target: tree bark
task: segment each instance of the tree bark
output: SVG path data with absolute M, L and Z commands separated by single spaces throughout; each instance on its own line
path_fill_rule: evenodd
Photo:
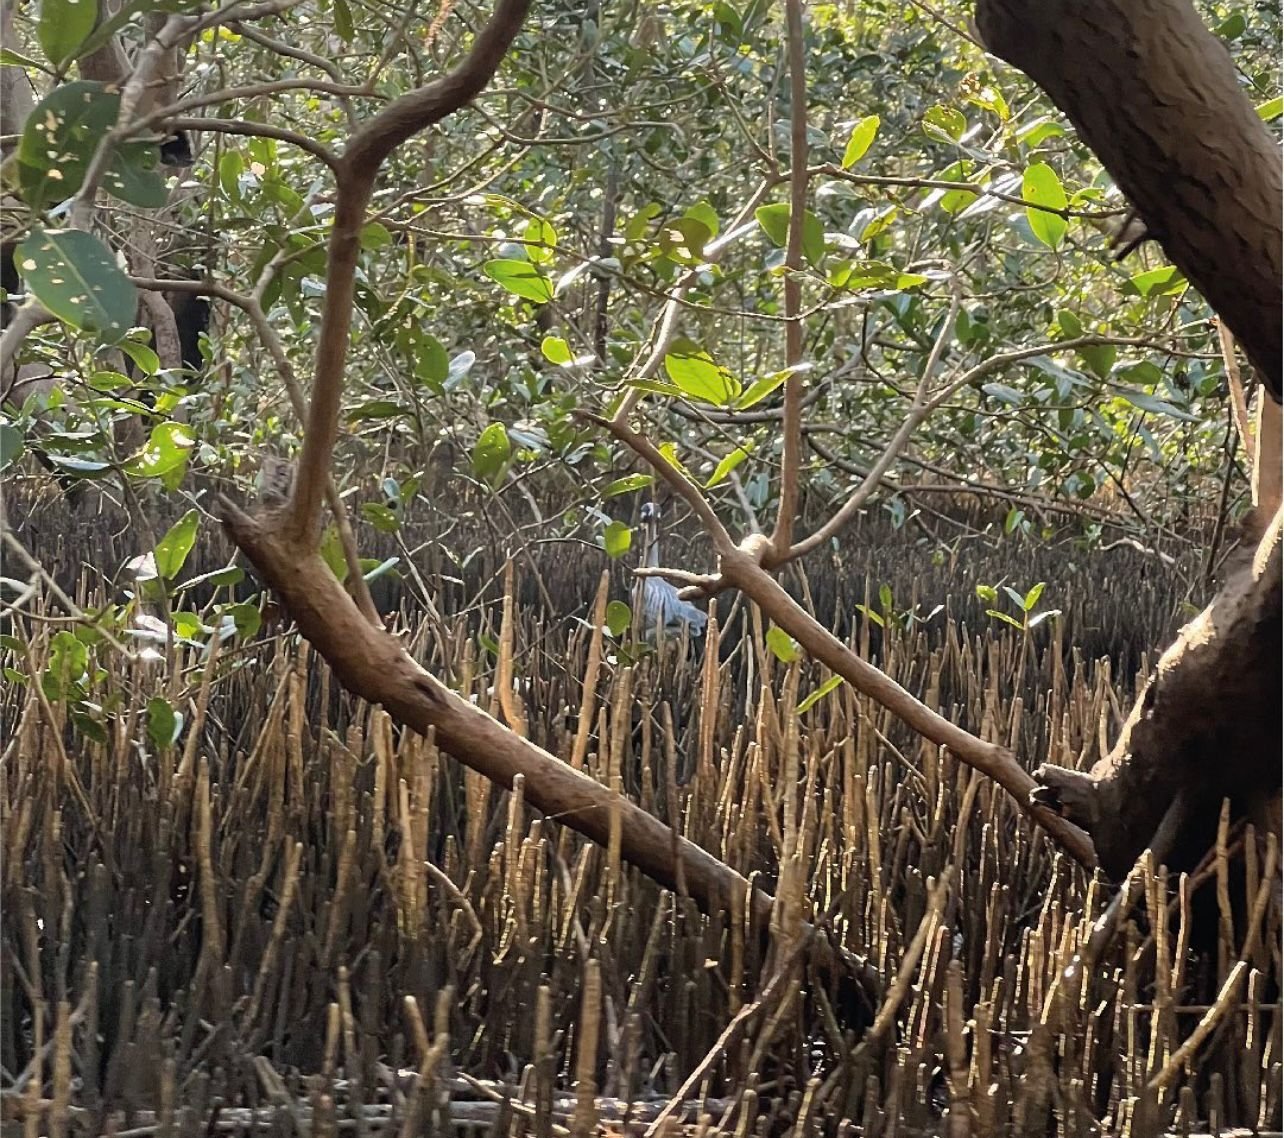
M 1205 26 L 1188 0 L 977 0 L 976 24 L 989 50 L 1029 75 L 1070 119 L 1173 262 L 1230 328 L 1278 403 L 1281 390 L 1284 290 L 1281 277 L 1282 183 L 1279 148 L 1242 89 L 1226 47 Z
M 1283 181 L 1278 147 L 1242 90 L 1225 46 L 1207 30 L 1188 0 L 977 0 L 977 26 L 989 50 L 1025 72 L 1065 112 L 1172 260 L 1211 305 L 1261 374 L 1278 424 L 1284 297 L 1281 275 Z M 1281 732 L 1281 518 L 1278 509 L 1279 447 L 1274 448 L 1271 471 L 1258 471 L 1270 493 L 1257 503 L 1255 556 L 1230 574 L 1215 601 L 1184 629 L 1163 657 L 1110 754 L 1087 773 L 1045 765 L 1036 772 L 1035 801 L 1057 807 L 1091 834 L 1103 870 L 1118 878 L 1127 872 L 1166 809 L 1179 793 L 1189 805 L 1172 865 L 1183 868 L 1200 857 L 1214 829 L 1222 797 L 1229 797 L 1237 813 L 1279 821 Z

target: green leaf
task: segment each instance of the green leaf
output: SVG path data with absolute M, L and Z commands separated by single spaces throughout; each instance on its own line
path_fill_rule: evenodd
M 1284 110 L 1284 98 L 1276 97 L 1261 104 L 1256 107 L 1257 114 L 1263 121 L 1270 122 L 1279 117 Z
M 713 237 L 712 229 L 703 221 L 693 216 L 685 216 L 666 222 L 661 226 L 658 236 L 659 249 L 663 255 L 684 264 L 695 264 L 701 259 L 705 246 Z
M 1055 249 L 1064 237 L 1068 227 L 1066 219 L 1058 213 L 1051 213 L 1046 210 L 1064 210 L 1067 206 L 1067 197 L 1060 180 L 1054 170 L 1045 163 L 1037 162 L 1027 168 L 1023 177 L 1022 188 L 1022 198 L 1031 205 L 1026 211 L 1026 217 L 1036 238 L 1047 247 Z
M 784 248 L 787 244 L 790 210 L 790 206 L 784 202 L 758 208 L 755 212 L 755 218 L 774 245 Z M 802 241 L 803 253 L 809 263 L 816 265 L 823 259 L 825 248 L 825 235 L 823 225 L 815 214 L 808 210 L 804 214 Z
M 529 262 L 515 259 L 497 259 L 486 262 L 483 266 L 483 272 L 494 281 L 513 294 L 539 304 L 549 303 L 554 297 L 553 284 L 540 273 L 539 269 Z
M 773 624 L 769 629 L 766 635 L 766 644 L 775 657 L 783 663 L 790 663 L 800 658 L 801 652 L 796 642 L 784 630 Z
M 160 370 L 160 359 L 156 352 L 148 346 L 126 339 L 121 341 L 117 346 L 123 353 L 129 357 L 144 375 L 153 376 Z
M 938 104 L 930 108 L 923 117 L 924 130 L 929 136 L 951 142 L 957 142 L 963 134 L 967 125 L 965 116 L 957 109 Z
M 612 600 L 607 605 L 605 615 L 607 629 L 613 637 L 619 638 L 629 628 L 632 617 L 630 605 L 618 600 Z
M 169 195 L 165 179 L 159 169 L 159 148 L 151 142 L 131 142 L 117 145 L 114 150 L 110 166 L 104 175 L 102 183 L 103 188 L 121 200 L 141 208 L 158 209 L 167 205 Z
M 20 457 L 25 449 L 25 442 L 23 434 L 19 429 L 8 423 L 0 423 L 0 471 L 4 470 Z
M 41 0 L 37 36 L 47 59 L 57 67 L 74 57 L 76 50 L 93 31 L 98 15 L 98 5 L 92 0 Z
M 370 251 L 377 251 L 393 243 L 393 236 L 386 226 L 378 222 L 373 221 L 366 224 L 362 229 L 360 235 L 360 244 L 363 250 Z
M 1003 588 L 1008 597 L 1017 608 L 1024 609 L 1024 598 L 1022 594 L 1010 586 L 1005 585 Z
M 853 127 L 847 142 L 842 161 L 842 168 L 849 169 L 866 154 L 876 137 L 880 124 L 880 116 L 870 115 L 858 121 Z
M 26 120 L 18 152 L 18 182 L 24 199 L 37 211 L 73 197 L 82 185 L 88 166 L 104 136 L 113 128 L 119 115 L 120 96 L 101 83 L 83 80 L 60 85 L 47 95 Z M 158 148 L 150 141 L 124 143 L 116 147 L 102 182 L 105 189 L 131 204 L 153 209 L 165 204 L 168 197 L 164 179 L 157 171 Z
M 125 467 L 127 473 L 140 477 L 162 477 L 171 472 L 184 468 L 195 440 L 186 425 L 174 422 L 164 422 L 153 428 L 147 444 Z
M 119 111 L 119 96 L 107 93 L 103 84 L 89 81 L 78 81 L 57 86 L 38 104 L 26 120 L 18 150 L 18 179 L 23 198 L 37 211 L 73 196 L 82 184 L 88 165 L 101 139 L 115 124 Z
M 1015 531 L 1025 519 L 1025 515 L 1023 510 L 1016 508 L 1012 508 L 1008 512 L 1005 518 L 1004 525 L 1004 534 L 1009 535 Z
M 1198 416 L 1183 410 L 1166 401 L 1148 394 L 1127 389 L 1122 392 L 1123 397 L 1129 402 L 1140 409 L 1183 421 L 1194 422 L 1198 421 Z
M 74 328 L 96 335 L 104 343 L 119 341 L 132 325 L 137 309 L 137 291 L 132 282 L 121 272 L 113 256 L 95 236 L 80 229 L 48 230 L 38 227 L 14 250 L 15 265 L 32 293 L 46 309 Z
M 1076 339 L 1082 337 L 1084 333 L 1082 324 L 1077 316 L 1068 310 L 1061 310 L 1057 316 L 1057 323 L 1063 337 L 1067 339 Z
M 794 369 L 786 369 L 761 378 L 754 382 L 740 397 L 736 402 L 735 406 L 737 410 L 744 410 L 753 406 L 760 402 L 784 383 Z
M 475 474 L 494 488 L 502 481 L 511 457 L 512 447 L 506 429 L 502 423 L 496 422 L 486 427 L 479 437 L 472 453 L 472 467 Z
M 891 614 L 894 610 L 894 599 L 892 590 L 890 585 L 883 583 L 879 589 L 879 600 L 882 611 L 886 614 Z
M 989 585 L 976 585 L 975 590 L 976 596 L 985 603 L 992 605 L 997 602 L 997 589 Z
M 885 623 L 882 615 L 875 611 L 870 607 L 860 603 L 855 605 L 856 610 L 860 612 L 869 620 L 878 626 L 883 627 Z
M 418 381 L 431 387 L 439 393 L 449 374 L 450 360 L 444 347 L 437 338 L 425 332 L 418 341 L 416 349 L 415 376 Z
M 1022 623 L 1009 615 L 997 610 L 991 609 L 986 609 L 986 615 L 999 620 L 1019 630 L 1024 631 L 1024 627 Z
M 605 528 L 603 534 L 603 546 L 608 556 L 613 560 L 617 559 L 627 553 L 632 543 L 632 529 L 626 524 L 619 521 L 612 521 Z
M 706 489 L 713 487 L 726 479 L 734 469 L 740 465 L 749 455 L 751 447 L 741 445 L 735 449 L 718 463 L 714 471 L 705 485 Z
M 1075 350 L 1077 354 L 1094 374 L 1103 379 L 1108 376 L 1117 358 L 1117 349 L 1115 345 L 1107 344 L 1103 345 L 1086 345 Z
M 523 230 L 524 249 L 530 261 L 536 264 L 543 264 L 552 261 L 555 255 L 558 236 L 554 227 L 548 222 L 540 218 L 531 218 L 526 223 Z
M 1130 279 L 1130 284 L 1141 296 L 1156 296 L 1173 295 L 1183 290 L 1186 286 L 1186 277 L 1174 266 L 1169 265 L 1135 274 Z
M 147 716 L 147 736 L 157 750 L 162 750 L 172 746 L 177 740 L 181 732 L 184 718 L 162 697 L 157 696 L 149 699 L 146 706 Z
M 1037 582 L 1026 594 L 1022 601 L 1022 606 L 1025 612 L 1031 612 L 1037 604 L 1046 587 L 1046 582 Z
M 818 688 L 811 692 L 797 705 L 796 712 L 802 714 L 809 710 L 823 698 L 838 688 L 844 681 L 841 675 L 833 675 Z
M 227 587 L 241 583 L 245 578 L 245 571 L 238 566 L 230 565 L 195 576 L 180 584 L 179 589 L 186 589 L 201 585 L 207 585 L 214 588 Z
M 738 380 L 713 360 L 711 356 L 697 345 L 688 340 L 676 340 L 665 358 L 665 369 L 673 383 L 690 398 L 718 406 L 726 406 L 739 398 L 742 388 Z
M 335 31 L 345 43 L 350 44 L 355 37 L 355 28 L 352 13 L 347 0 L 333 0 L 332 7 L 334 27 Z
M 706 201 L 701 201 L 687 210 L 684 216 L 698 222 L 706 228 L 711 238 L 716 237 L 719 231 L 719 221 L 716 213 L 710 204 Z
M 654 483 L 654 475 L 639 473 L 622 477 L 609 483 L 602 493 L 604 499 L 645 488 Z
M 541 343 L 541 352 L 547 360 L 556 365 L 565 365 L 570 363 L 574 357 L 566 340 L 560 337 L 550 335 L 544 337 Z
M 198 510 L 192 509 L 186 512 L 167 532 L 156 545 L 155 554 L 157 573 L 165 581 L 173 580 L 181 570 L 194 545 L 199 526 L 200 516 Z
M 253 638 L 260 629 L 262 622 L 262 617 L 259 610 L 255 605 L 248 603 L 238 603 L 227 607 L 221 610 L 222 616 L 230 616 L 234 624 L 237 635 L 246 640 Z M 344 569 L 346 576 L 346 565 Z
M 395 533 L 400 527 L 400 520 L 395 511 L 381 503 L 369 503 L 362 503 L 360 510 L 363 517 L 373 525 L 376 530 L 386 533 Z
M 348 568 L 342 545 L 342 541 L 336 525 L 330 524 L 323 533 L 319 548 L 320 555 L 337 578 L 341 583 L 346 580 L 348 573 Z

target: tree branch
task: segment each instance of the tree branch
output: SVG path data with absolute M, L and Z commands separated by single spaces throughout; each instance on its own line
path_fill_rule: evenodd
M 799 503 L 802 456 L 801 418 L 803 377 L 798 369 L 803 360 L 804 334 L 800 275 L 803 261 L 803 236 L 808 198 L 806 81 L 802 0 L 785 0 L 786 38 L 790 77 L 791 154 L 790 165 L 790 208 L 783 282 L 786 350 L 785 365 L 789 373 L 784 385 L 781 480 L 776 521 L 771 538 L 774 554 L 784 559 L 792 542 L 793 526 Z
M 529 0 L 499 0 L 493 16 L 477 37 L 466 59 L 450 73 L 386 106 L 354 134 L 337 167 L 338 199 L 330 240 L 326 292 L 317 355 L 312 399 L 286 523 L 293 539 L 302 544 L 316 542 L 321 502 L 336 443 L 345 364 L 349 341 L 360 232 L 380 165 L 402 142 L 471 101 L 491 79 L 520 28 L 529 6 Z

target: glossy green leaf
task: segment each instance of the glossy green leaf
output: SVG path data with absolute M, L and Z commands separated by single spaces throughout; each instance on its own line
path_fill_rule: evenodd
M 475 474 L 494 488 L 503 480 L 511 457 L 512 447 L 504 424 L 496 422 L 486 427 L 479 437 L 472 451 L 472 467 Z
M 705 485 L 706 488 L 711 488 L 723 481 L 748 457 L 751 448 L 744 446 L 739 446 L 732 451 L 719 462 Z
M 619 600 L 613 600 L 608 603 L 605 613 L 606 627 L 612 636 L 618 638 L 628 630 L 632 619 L 631 609 L 629 605 Z
M 867 153 L 877 134 L 880 124 L 880 116 L 870 115 L 858 121 L 851 130 L 842 159 L 842 167 L 846 169 L 851 168 Z
M 120 269 L 112 255 L 97 237 L 80 229 L 46 230 L 38 227 L 14 250 L 15 265 L 33 295 L 53 314 L 73 327 L 94 335 L 104 343 L 117 342 L 133 324 L 137 308 L 137 289 Z
M 171 747 L 177 740 L 181 732 L 183 724 L 183 716 L 174 709 L 169 702 L 162 697 L 158 696 L 148 700 L 146 707 L 147 735 L 154 747 L 161 750 Z
M 632 540 L 632 529 L 626 524 L 619 521 L 612 521 L 605 528 L 603 534 L 603 546 L 608 556 L 614 560 L 620 558 L 631 548 Z
M 737 410 L 745 410 L 759 403 L 783 384 L 791 373 L 791 369 L 786 369 L 761 378 L 750 385 L 736 401 L 735 405 Z
M 567 365 L 573 360 L 573 354 L 567 341 L 560 337 L 550 335 L 544 337 L 541 343 L 541 352 L 546 359 L 557 365 Z
M 164 422 L 153 428 L 147 445 L 126 465 L 126 471 L 132 475 L 143 477 L 162 477 L 171 472 L 185 467 L 190 451 L 196 442 L 186 425 L 174 422 Z
M 134 362 L 135 366 L 146 376 L 154 376 L 160 369 L 160 359 L 156 352 L 149 346 L 126 339 L 119 342 L 117 347 Z
M 992 609 L 986 609 L 986 615 L 1003 622 L 1019 630 L 1024 631 L 1024 627 L 1022 623 L 1009 615 L 1000 611 Z
M 531 218 L 524 224 L 522 236 L 525 251 L 531 263 L 544 264 L 552 261 L 555 255 L 558 236 L 552 224 L 540 218 Z
M 1054 170 L 1045 163 L 1037 162 L 1027 168 L 1022 180 L 1022 197 L 1032 208 L 1027 208 L 1026 217 L 1034 234 L 1039 241 L 1050 248 L 1057 248 L 1067 232 L 1068 224 L 1064 216 L 1048 210 L 1064 210 L 1067 206 L 1067 198 L 1060 180 Z
M 1257 114 L 1263 121 L 1272 122 L 1284 112 L 1284 98 L 1276 97 L 1261 104 L 1256 107 Z
M 186 512 L 166 533 L 158 542 L 155 551 L 155 557 L 157 572 L 162 579 L 168 581 L 173 580 L 181 570 L 194 545 L 199 526 L 200 516 L 198 510 L 192 509 Z
M 824 698 L 843 684 L 844 678 L 840 675 L 833 675 L 819 687 L 810 693 L 797 705 L 796 712 L 802 714 L 809 710 Z
M 1187 286 L 1186 277 L 1174 266 L 1168 265 L 1138 273 L 1130 278 L 1130 285 L 1143 297 L 1173 295 L 1182 291 Z
M 654 475 L 638 473 L 617 479 L 608 484 L 602 495 L 604 499 L 649 487 L 654 483 Z
M 791 663 L 801 658 L 801 651 L 798 645 L 789 634 L 777 626 L 772 625 L 766 635 L 766 643 L 768 648 L 777 659 L 784 663 Z
M 553 285 L 540 271 L 537 267 L 529 262 L 516 259 L 497 259 L 486 262 L 482 267 L 485 274 L 509 292 L 538 304 L 548 304 L 554 297 Z
M 724 407 L 738 399 L 742 389 L 738 380 L 714 361 L 708 353 L 690 341 L 681 339 L 674 342 L 665 358 L 665 369 L 670 379 L 682 393 L 695 400 Z
M 1022 607 L 1028 613 L 1034 609 L 1046 588 L 1046 582 L 1038 582 L 1026 593 L 1022 601 Z
M 923 121 L 924 130 L 929 136 L 951 142 L 958 141 L 966 129 L 967 124 L 965 116 L 955 108 L 938 104 L 932 107 L 924 114 Z

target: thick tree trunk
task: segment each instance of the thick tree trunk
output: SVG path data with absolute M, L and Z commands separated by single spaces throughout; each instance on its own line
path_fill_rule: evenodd
M 1282 290 L 1281 162 L 1278 148 L 1241 88 L 1225 47 L 1206 29 L 1188 0 L 978 0 L 977 25 L 988 48 L 1029 75 L 1069 117 L 1174 263 L 1205 296 L 1261 373 L 1277 412 L 1281 386 Z M 1199 857 L 1213 830 L 1223 796 L 1230 797 L 1237 813 L 1278 820 L 1281 735 L 1281 526 L 1277 488 L 1258 504 L 1257 533 L 1265 532 L 1252 561 L 1233 572 L 1210 607 L 1186 627 L 1165 654 L 1111 753 L 1087 773 L 1042 766 L 1035 800 L 1057 806 L 1091 834 L 1103 869 L 1117 878 L 1127 872 L 1179 790 L 1190 807 L 1173 861 L 1182 867 Z M 1256 477 L 1278 488 L 1279 448 Z
M 979 0 L 975 20 L 988 49 L 1030 76 L 1073 123 L 1172 260 L 1231 329 L 1278 403 L 1280 399 L 1284 301 L 1281 276 L 1282 200 L 1281 158 L 1277 145 L 1242 89 L 1226 47 L 1207 29 L 1188 0 Z

